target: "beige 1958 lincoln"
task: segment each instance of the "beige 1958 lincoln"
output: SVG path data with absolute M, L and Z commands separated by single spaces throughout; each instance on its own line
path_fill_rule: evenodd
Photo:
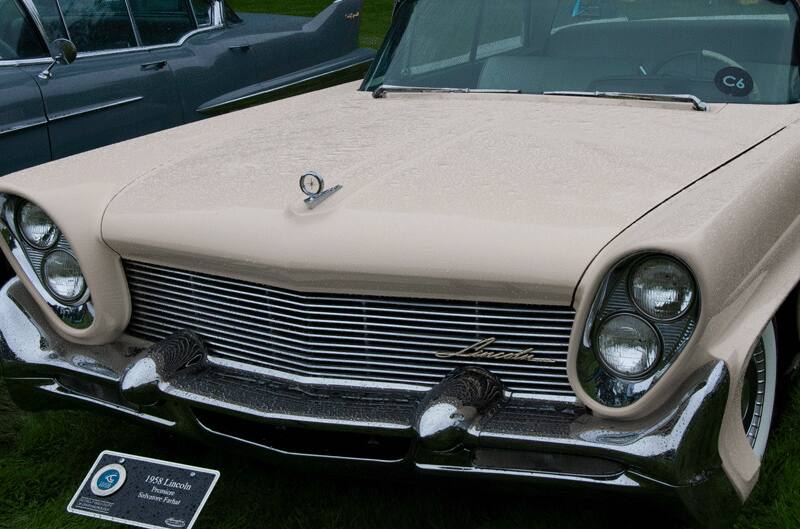
M 18 404 L 33 409 L 86 404 L 181 433 L 279 458 L 300 458 L 410 472 L 651 493 L 673 499 L 703 523 L 724 524 L 756 485 L 776 405 L 798 349 L 798 284 L 800 280 L 800 96 L 797 5 L 791 1 L 400 0 L 386 41 L 363 85 L 344 85 L 162 132 L 13 174 L 1 179 L 3 249 L 18 274 L 0 293 L 2 375 Z

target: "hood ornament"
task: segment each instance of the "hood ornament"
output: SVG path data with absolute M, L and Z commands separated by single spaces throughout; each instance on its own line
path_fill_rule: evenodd
M 325 189 L 324 179 L 317 173 L 313 171 L 309 171 L 301 176 L 299 182 L 301 190 L 308 197 L 303 201 L 309 209 L 313 209 L 319 204 L 341 189 L 342 185 L 336 185 L 328 189 Z

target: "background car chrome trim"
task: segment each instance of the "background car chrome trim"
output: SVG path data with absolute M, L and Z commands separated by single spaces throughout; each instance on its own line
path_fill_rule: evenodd
M 60 4 L 60 1 L 56 1 L 55 4 L 62 24 L 65 31 L 67 41 L 68 40 L 72 40 L 69 26 L 66 22 L 66 19 L 64 15 L 63 10 Z
M 357 384 L 362 381 L 403 384 L 430 388 L 456 366 L 470 364 L 484 366 L 498 375 L 512 392 L 573 396 L 566 372 L 566 358 L 569 338 L 575 314 L 569 307 L 547 307 L 493 303 L 300 293 L 232 279 L 126 260 L 125 264 L 134 312 L 127 332 L 142 338 L 157 340 L 178 329 L 189 328 L 203 336 L 212 356 L 282 372 L 289 376 L 323 379 L 337 378 Z M 523 361 L 498 361 L 490 359 L 439 359 L 434 354 L 443 349 L 466 347 L 487 336 L 497 338 L 492 350 L 511 353 L 534 346 L 541 357 L 556 360 L 551 364 L 533 364 Z
M 46 32 L 42 23 L 37 9 L 32 0 L 20 0 L 27 12 L 27 13 L 33 21 L 37 31 L 39 38 L 43 44 L 44 42 L 45 50 L 49 50 L 49 43 Z
M 134 17 L 131 6 L 130 0 L 123 0 L 125 5 L 129 20 L 131 24 L 132 29 L 136 43 L 136 47 L 142 47 L 142 42 L 138 26 Z
M 238 105 L 254 103 L 262 100 L 265 102 L 269 100 L 269 96 L 285 90 L 295 88 L 322 79 L 331 77 L 335 78 L 337 75 L 344 74 L 355 71 L 366 71 L 367 67 L 372 63 L 371 59 L 346 66 L 333 71 L 314 75 L 282 85 L 253 93 L 245 96 L 233 98 L 222 102 L 211 105 L 198 107 L 195 111 L 205 114 L 216 114 L 225 112 L 231 109 L 235 109 Z
M 0 135 L 9 134 L 20 131 L 45 125 L 49 122 L 45 119 L 41 120 L 31 120 L 27 123 L 22 124 L 18 124 L 12 127 L 0 129 Z
M 133 53 L 143 51 L 151 51 L 163 49 L 170 49 L 180 47 L 189 38 L 200 33 L 222 29 L 223 25 L 213 25 L 199 28 L 189 32 L 184 35 L 176 42 L 165 44 L 127 48 L 95 51 L 91 52 L 78 52 L 78 58 L 85 57 L 93 57 L 129 53 Z
M 200 27 L 183 35 L 180 40 L 174 43 L 126 48 L 85 52 L 78 51 L 78 59 L 85 57 L 92 57 L 132 53 L 143 51 L 153 51 L 163 49 L 171 49 L 179 47 L 184 44 L 186 40 L 200 33 L 222 29 L 224 27 L 221 23 L 216 25 Z M 41 57 L 43 58 L 10 60 L 0 60 L 0 66 L 18 66 L 40 64 L 48 64 L 53 60 L 49 57 Z
M 62 120 L 77 116 L 125 105 L 139 101 L 143 99 L 143 96 L 137 96 L 110 101 L 86 106 L 72 111 L 57 113 L 52 113 L 48 116 L 50 122 Z
M 49 64 L 53 60 L 47 56 L 42 58 L 29 59 L 7 60 L 0 60 L 0 67 L 9 66 L 21 66 L 28 65 L 45 64 Z

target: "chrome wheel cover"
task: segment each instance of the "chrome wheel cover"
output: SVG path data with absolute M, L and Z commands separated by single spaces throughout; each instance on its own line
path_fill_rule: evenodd
M 764 330 L 754 346 L 742 386 L 741 402 L 743 426 L 747 438 L 759 458 L 763 458 L 771 424 L 775 399 L 777 372 L 777 346 L 774 326 L 771 322 Z

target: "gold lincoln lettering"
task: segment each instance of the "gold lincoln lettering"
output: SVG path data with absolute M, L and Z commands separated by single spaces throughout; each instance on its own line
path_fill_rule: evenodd
M 515 360 L 540 363 L 555 363 L 557 360 L 536 357 L 533 348 L 529 348 L 519 352 L 503 352 L 486 350 L 486 348 L 495 342 L 496 338 L 487 338 L 459 351 L 445 352 L 437 352 L 436 357 L 445 359 L 454 357 L 467 358 L 482 358 L 500 360 Z

